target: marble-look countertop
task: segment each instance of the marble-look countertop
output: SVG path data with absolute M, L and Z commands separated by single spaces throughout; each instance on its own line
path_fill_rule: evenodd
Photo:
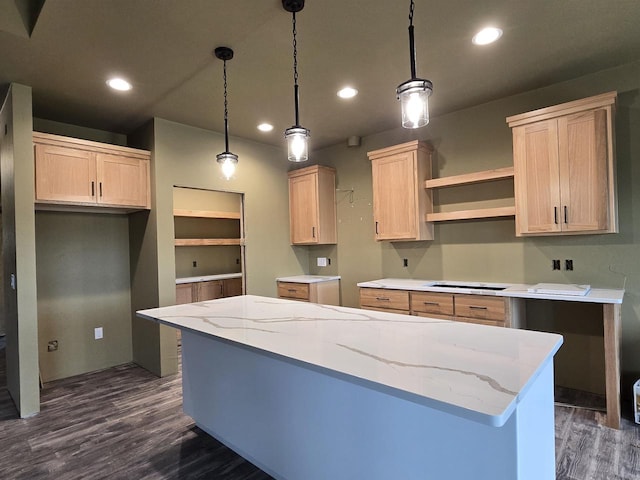
M 198 282 L 219 280 L 235 278 L 239 278 L 242 277 L 242 273 L 233 273 L 219 274 L 200 276 L 176 278 L 176 284 L 194 283 Z
M 177 328 L 195 332 L 273 354 L 288 361 L 296 362 L 352 382 L 465 418 L 496 426 L 504 424 L 542 369 L 563 343 L 560 335 L 531 331 L 493 327 L 397 314 L 247 295 L 203 302 L 138 311 L 138 316 Z
M 593 303 L 602 303 L 621 304 L 625 291 L 621 289 L 611 289 L 591 288 L 586 295 L 568 295 L 533 292 L 528 290 L 534 285 L 520 284 L 451 281 L 433 280 L 405 279 L 386 278 L 378 280 L 358 283 L 358 287 L 440 292 L 485 295 L 491 295 L 508 297 L 538 299 L 557 300 Z M 433 286 L 435 285 L 445 283 L 449 286 Z M 460 286 L 471 286 L 475 288 L 460 288 Z M 494 290 L 495 287 L 504 288 L 503 290 Z
M 341 276 L 331 276 L 309 275 L 299 275 L 295 276 L 282 277 L 276 278 L 276 281 L 284 282 L 303 283 L 317 283 L 338 280 L 340 280 Z

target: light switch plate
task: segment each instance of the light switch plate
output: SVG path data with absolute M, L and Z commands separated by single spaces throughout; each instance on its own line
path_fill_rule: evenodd
M 94 329 L 94 337 L 96 340 L 104 338 L 103 337 L 103 327 L 98 327 Z

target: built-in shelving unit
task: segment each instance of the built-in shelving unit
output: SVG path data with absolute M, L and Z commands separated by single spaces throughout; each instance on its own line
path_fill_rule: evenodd
M 424 185 L 426 189 L 432 189 L 464 185 L 474 184 L 491 181 L 507 179 L 514 177 L 514 167 L 507 167 L 441 178 L 426 180 Z M 505 217 L 515 216 L 515 206 L 483 208 L 468 210 L 460 210 L 448 212 L 428 213 L 426 216 L 426 222 L 434 222 L 488 218 Z

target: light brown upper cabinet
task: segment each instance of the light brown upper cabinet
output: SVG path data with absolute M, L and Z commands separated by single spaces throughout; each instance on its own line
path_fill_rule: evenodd
M 289 182 L 290 239 L 292 245 L 331 244 L 337 244 L 335 188 L 335 169 L 328 167 L 316 165 L 288 172 Z
M 426 222 L 426 214 L 432 212 L 432 204 L 431 193 L 424 188 L 424 181 L 431 178 L 431 146 L 418 140 L 374 151 L 367 152 L 372 164 L 373 196 L 373 208 L 376 240 L 401 241 L 433 240 L 433 224 Z
M 35 204 L 47 204 L 111 207 L 134 209 L 146 209 L 150 208 L 149 183 L 149 152 L 130 148 L 35 132 L 33 136 L 35 148 Z
M 614 233 L 618 232 L 613 120 L 615 111 L 616 91 L 506 118 L 513 134 L 514 168 L 514 184 L 517 236 L 571 234 Z

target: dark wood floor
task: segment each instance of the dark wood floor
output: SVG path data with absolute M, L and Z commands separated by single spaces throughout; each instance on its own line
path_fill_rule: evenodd
M 271 478 L 201 431 L 181 411 L 181 375 L 160 379 L 133 364 L 46 384 L 42 392 L 42 412 L 30 419 L 19 419 L 5 388 L 0 387 L 0 479 L 23 480 L 50 479 L 62 480 L 71 479 L 210 479 L 223 480 Z M 640 480 L 640 426 L 625 420 L 621 432 L 597 425 L 595 419 L 599 413 L 584 409 L 556 407 L 557 480 Z M 0 351 L 0 372 L 3 367 L 3 351 Z

